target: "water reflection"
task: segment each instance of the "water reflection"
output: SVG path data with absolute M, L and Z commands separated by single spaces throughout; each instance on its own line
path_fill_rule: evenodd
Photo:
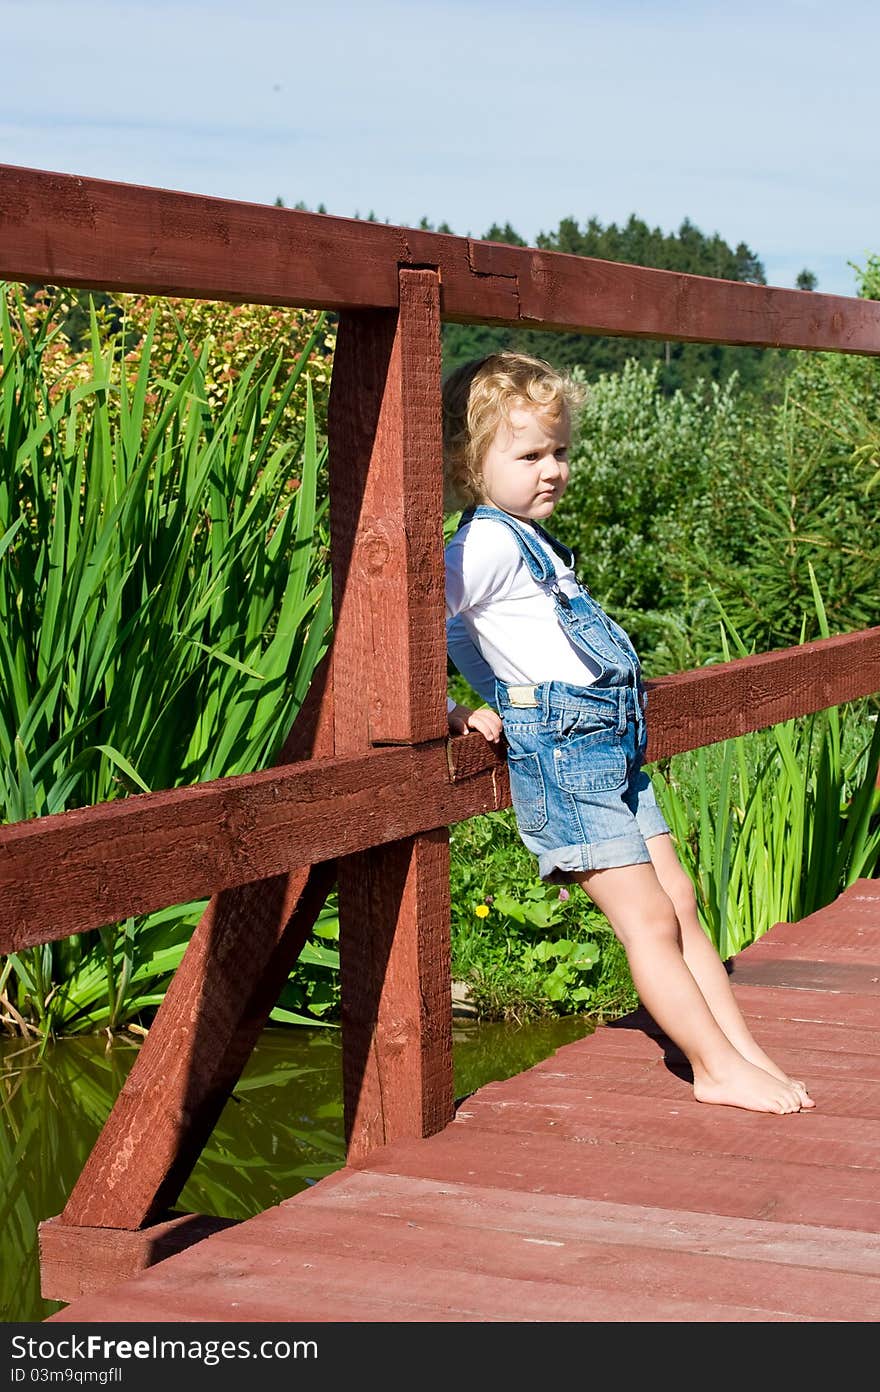
M 137 1045 L 95 1037 L 62 1041 L 50 1047 L 40 1060 L 37 1048 L 24 1048 L 20 1042 L 0 1041 L 0 1321 L 41 1321 L 62 1305 L 40 1297 L 37 1245 L 37 1223 L 61 1211 L 136 1056 Z M 344 1164 L 341 1082 L 341 1039 L 336 1029 L 267 1029 L 178 1202 L 179 1210 L 247 1218 L 317 1181 Z M 494 1079 L 506 1078 L 549 1056 L 557 1047 L 590 1031 L 591 1023 L 582 1016 L 527 1024 L 457 1024 L 454 1033 L 455 1089 L 459 1099 Z

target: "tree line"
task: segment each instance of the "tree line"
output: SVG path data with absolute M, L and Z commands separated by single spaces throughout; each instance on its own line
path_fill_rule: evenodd
M 621 369 L 632 359 L 648 368 L 657 367 L 657 381 L 663 395 L 671 396 L 676 390 L 692 391 L 700 380 L 722 384 L 736 371 L 743 389 L 774 395 L 787 371 L 786 355 L 777 350 L 579 334 L 550 333 L 527 329 L 444 323 L 442 333 L 444 371 L 449 371 L 467 361 L 506 348 L 538 355 L 567 370 L 579 365 L 588 381 Z M 734 248 L 716 232 L 708 236 L 686 216 L 677 231 L 667 233 L 632 214 L 624 224 L 603 224 L 594 216 L 581 226 L 574 217 L 563 218 L 555 231 L 538 233 L 533 244 L 540 249 L 691 274 L 765 285 L 765 269 L 759 255 L 742 240 Z M 530 245 L 509 222 L 492 224 L 481 239 L 523 247 Z M 797 289 L 816 290 L 818 278 L 805 267 L 797 277 Z M 435 225 L 424 216 L 418 225 L 423 230 L 454 234 L 453 228 L 445 221 Z M 296 203 L 295 210 L 312 211 L 302 202 Z M 364 220 L 379 221 L 372 209 Z M 313 211 L 326 212 L 324 204 Z M 275 206 L 286 206 L 279 197 Z

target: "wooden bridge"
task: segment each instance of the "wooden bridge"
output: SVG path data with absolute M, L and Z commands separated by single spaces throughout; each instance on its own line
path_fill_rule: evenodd
M 397 1141 L 266 1212 L 205 1239 L 123 1284 L 74 1300 L 51 1321 L 97 1322 L 542 1321 L 660 1322 L 877 1321 L 880 1313 L 880 880 L 857 880 L 835 904 L 794 925 L 779 925 L 733 962 L 734 990 L 754 1032 L 814 1092 L 817 1110 L 781 1117 L 697 1104 L 680 1057 L 641 1012 L 598 1030 L 519 1076 L 484 1087 L 459 1104 L 454 1121 L 431 1139 Z M 56 1247 L 50 1223 L 42 1232 L 55 1280 L 71 1288 L 81 1274 L 70 1232 Z
M 519 1077 L 454 1105 L 450 1010 L 448 824 L 510 803 L 504 764 L 478 735 L 447 739 L 440 448 L 440 319 L 549 329 L 880 355 L 880 303 L 701 278 L 330 217 L 6 167 L 0 170 L 0 276 L 13 280 L 335 309 L 340 315 L 329 415 L 334 642 L 274 768 L 12 825 L 0 831 L 0 952 L 11 952 L 206 894 L 212 897 L 135 1064 L 63 1213 L 41 1226 L 43 1294 L 72 1303 L 52 1319 L 649 1320 L 875 1319 L 878 1311 L 878 1061 L 876 1011 L 880 957 L 875 881 L 857 881 L 835 905 L 799 925 L 780 926 L 733 964 L 735 989 L 760 1038 L 811 1084 L 817 1112 L 780 1118 L 698 1106 L 671 1050 L 637 1017 L 607 1027 Z M 176 1200 L 334 883 L 339 890 L 347 1167 L 309 1191 L 241 1225 L 174 1213 Z M 880 691 L 880 627 L 651 682 L 651 760 Z

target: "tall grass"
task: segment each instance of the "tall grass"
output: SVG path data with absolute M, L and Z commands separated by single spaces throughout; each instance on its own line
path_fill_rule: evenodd
M 725 960 L 780 922 L 796 921 L 830 902 L 856 878 L 874 875 L 880 853 L 880 789 L 876 788 L 880 753 L 880 725 L 876 713 L 861 702 L 778 724 L 769 731 L 728 740 L 719 748 L 699 749 L 670 761 L 664 778 L 661 770 L 652 782 L 696 890 L 703 925 Z M 829 636 L 827 619 L 812 567 L 809 572 L 822 637 Z M 727 659 L 731 640 L 739 656 L 749 655 L 728 619 L 721 632 Z
M 321 315 L 279 395 L 282 353 L 257 353 L 233 383 L 220 410 L 208 404 L 210 346 L 194 353 L 183 334 L 172 348 L 154 342 L 155 318 L 149 325 L 133 378 L 114 338 L 103 338 L 93 311 L 87 379 L 52 387 L 42 362 L 55 334 L 48 314 L 33 330 L 20 300 L 0 298 L 3 370 L 0 379 L 0 820 L 10 823 L 120 796 L 255 770 L 270 763 L 286 734 L 327 643 L 331 617 L 325 508 L 317 490 L 326 450 L 318 445 L 307 363 L 324 321 Z M 120 1026 L 156 1004 L 201 908 L 189 904 L 11 956 L 0 967 L 0 1010 L 7 1026 L 49 1033 Z M 296 389 L 307 394 L 303 437 L 287 439 L 278 426 Z

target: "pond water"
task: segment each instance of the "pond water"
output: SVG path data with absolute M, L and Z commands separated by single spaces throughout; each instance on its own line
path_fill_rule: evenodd
M 37 1237 L 38 1222 L 60 1213 L 136 1056 L 138 1046 L 123 1039 L 108 1041 L 102 1036 L 61 1041 L 51 1045 L 40 1059 L 38 1049 L 13 1040 L 0 1041 L 0 1322 L 36 1322 L 63 1307 L 60 1302 L 46 1301 L 40 1295 Z M 312 1184 L 344 1164 L 341 1077 L 341 1038 L 337 1029 L 266 1029 L 176 1206 L 179 1210 L 238 1218 L 247 1218 Z M 559 1047 L 590 1032 L 594 1023 L 582 1015 L 522 1024 L 455 1024 L 453 1041 L 456 1097 L 461 1099 L 489 1081 L 506 1078 L 551 1055 Z

